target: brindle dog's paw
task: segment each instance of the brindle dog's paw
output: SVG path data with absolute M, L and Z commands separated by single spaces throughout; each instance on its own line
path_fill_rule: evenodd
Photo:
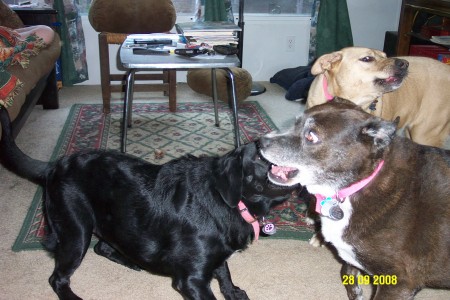
M 324 242 L 322 237 L 321 234 L 315 233 L 311 238 L 308 243 L 314 247 L 320 247 L 324 246 Z

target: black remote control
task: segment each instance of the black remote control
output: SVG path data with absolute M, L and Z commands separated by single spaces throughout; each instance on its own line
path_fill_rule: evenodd
M 140 55 L 168 55 L 171 53 L 167 50 L 157 50 L 149 48 L 133 48 L 133 54 Z
M 133 40 L 134 44 L 142 44 L 153 45 L 157 44 L 166 45 L 170 45 L 172 44 L 172 40 L 170 39 L 135 39 Z

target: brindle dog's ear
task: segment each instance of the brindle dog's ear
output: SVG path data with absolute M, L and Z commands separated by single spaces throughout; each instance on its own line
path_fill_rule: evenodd
M 222 197 L 225 203 L 232 208 L 236 207 L 241 199 L 242 194 L 243 174 L 243 158 L 244 152 L 241 146 L 220 159 L 219 162 L 217 175 L 216 182 L 216 188 Z
M 374 150 L 375 153 L 383 149 L 390 144 L 395 135 L 396 129 L 396 123 L 394 122 L 385 121 L 380 119 L 370 121 L 366 126 L 363 127 L 361 132 L 363 136 L 368 137 L 373 140 Z

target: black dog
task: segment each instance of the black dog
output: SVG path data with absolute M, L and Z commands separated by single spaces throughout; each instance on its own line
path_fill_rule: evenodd
M 172 277 L 173 287 L 187 299 L 215 299 L 209 285 L 213 277 L 218 279 L 221 291 L 227 299 L 248 299 L 246 292 L 233 285 L 226 260 L 236 251 L 245 249 L 259 231 L 259 226 L 254 226 L 243 219 L 245 214 L 257 217 L 266 215 L 270 208 L 288 199 L 295 187 L 280 187 L 267 182 L 268 164 L 259 159 L 255 143 L 245 145 L 221 157 L 185 157 L 160 165 L 154 165 L 137 158 L 116 152 L 99 150 L 76 154 L 48 163 L 35 160 L 24 154 L 16 145 L 10 134 L 10 120 L 4 107 L 0 111 L 2 134 L 0 145 L 2 163 L 11 171 L 44 187 L 46 220 L 49 228 L 44 246 L 55 255 L 55 270 L 48 281 L 60 299 L 80 299 L 70 289 L 70 278 L 81 262 L 89 246 L 93 232 L 99 239 L 94 250 L 98 254 L 134 269 L 141 269 Z M 242 216 L 239 207 L 243 203 L 247 207 Z

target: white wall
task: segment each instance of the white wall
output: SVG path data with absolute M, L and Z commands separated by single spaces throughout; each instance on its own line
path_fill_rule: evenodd
M 383 50 L 385 31 L 398 31 L 399 18 L 401 9 L 401 0 L 347 0 L 347 2 L 352 30 L 354 43 L 355 46 L 361 46 Z
M 307 65 L 308 61 L 310 26 L 310 17 L 288 16 L 275 15 L 269 16 L 250 15 L 245 17 L 244 36 L 243 63 L 243 68 L 249 71 L 254 81 L 268 81 L 274 74 L 282 69 L 296 67 L 302 65 Z M 293 40 L 292 47 L 288 48 L 288 39 Z
M 308 57 L 310 17 L 271 15 L 245 15 L 245 21 L 243 67 L 250 72 L 255 81 L 268 81 L 274 74 L 282 69 L 306 65 Z M 374 48 L 382 50 L 384 42 L 384 35 L 386 31 L 396 31 L 398 27 L 401 0 L 347 0 L 355 45 Z M 90 25 L 87 16 L 82 16 L 82 20 L 86 43 L 87 60 L 89 71 L 89 79 L 81 84 L 87 85 L 100 84 L 98 53 L 98 35 Z M 117 55 L 118 46 L 112 45 L 110 49 L 110 58 L 112 70 L 117 72 Z M 186 82 L 185 72 L 177 72 L 177 81 Z M 176 22 L 185 22 L 190 21 L 188 17 L 179 16 Z M 288 39 L 294 39 L 293 49 L 287 47 Z

